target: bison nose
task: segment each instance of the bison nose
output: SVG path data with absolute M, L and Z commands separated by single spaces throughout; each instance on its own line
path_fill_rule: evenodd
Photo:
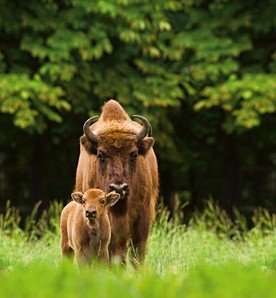
M 89 218 L 95 218 L 96 216 L 97 211 L 96 210 L 90 211 L 87 210 L 86 213 L 86 217 Z
M 120 197 L 124 197 L 124 196 L 126 193 L 129 187 L 130 186 L 126 183 L 118 184 L 113 184 L 115 183 L 109 185 L 109 187 L 110 191 L 114 191 L 119 194 L 122 196 Z

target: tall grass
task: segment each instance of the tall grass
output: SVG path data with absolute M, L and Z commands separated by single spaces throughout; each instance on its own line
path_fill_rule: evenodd
M 23 229 L 18 211 L 7 203 L 6 213 L 0 215 L 0 297 L 35 297 L 77 297 L 208 297 L 276 297 L 275 273 L 276 265 L 276 250 L 275 215 L 269 214 L 266 210 L 258 209 L 253 216 L 252 220 L 254 227 L 249 230 L 244 217 L 235 211 L 236 216 L 234 220 L 230 220 L 224 211 L 211 201 L 207 201 L 203 212 L 197 212 L 187 225 L 181 225 L 176 217 L 174 222 L 167 222 L 168 213 L 163 209 L 159 209 L 157 219 L 154 225 L 149 239 L 147 256 L 145 262 L 137 272 L 130 265 L 125 268 L 115 266 L 107 267 L 96 264 L 91 268 L 78 271 L 75 265 L 61 262 L 59 247 L 59 216 L 63 205 L 54 201 L 48 209 L 44 211 L 40 219 L 36 220 L 37 216 L 38 204 L 27 219 Z

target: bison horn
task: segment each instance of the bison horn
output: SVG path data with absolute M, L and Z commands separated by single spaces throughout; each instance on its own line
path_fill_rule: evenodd
M 140 140 L 144 139 L 147 134 L 150 136 L 152 135 L 152 128 L 148 120 L 144 117 L 140 115 L 133 115 L 132 117 L 133 121 L 136 117 L 136 119 L 140 119 L 143 123 L 143 127 L 141 131 L 138 133 L 137 138 L 139 140 Z
M 86 137 L 91 141 L 95 143 L 99 142 L 98 141 L 98 137 L 93 133 L 92 132 L 90 129 L 91 124 L 95 123 L 97 121 L 98 117 L 99 116 L 94 116 L 90 118 L 85 122 L 83 127 L 83 131 Z

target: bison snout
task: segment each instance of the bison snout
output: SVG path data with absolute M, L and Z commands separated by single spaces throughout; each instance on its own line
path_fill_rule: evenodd
M 110 191 L 114 191 L 119 194 L 120 194 L 121 198 L 123 198 L 126 194 L 128 190 L 129 186 L 127 183 L 117 184 L 116 184 L 113 183 L 109 185 L 109 189 Z
M 87 218 L 95 218 L 96 216 L 97 211 L 96 210 L 90 211 L 86 210 L 86 213 L 85 214 Z

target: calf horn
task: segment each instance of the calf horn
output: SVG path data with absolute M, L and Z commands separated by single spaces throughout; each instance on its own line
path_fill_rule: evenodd
M 143 123 L 143 127 L 141 131 L 139 132 L 137 136 L 137 140 L 139 141 L 143 139 L 144 139 L 147 134 L 150 136 L 152 135 L 152 128 L 148 120 L 144 117 L 140 115 L 133 115 L 132 117 L 133 121 L 136 117 L 136 119 L 140 119 Z
M 98 116 L 94 116 L 90 118 L 84 123 L 83 127 L 83 131 L 86 137 L 92 142 L 97 143 L 98 141 L 98 136 L 93 133 L 92 132 L 90 129 L 90 125 L 96 122 L 98 118 Z

